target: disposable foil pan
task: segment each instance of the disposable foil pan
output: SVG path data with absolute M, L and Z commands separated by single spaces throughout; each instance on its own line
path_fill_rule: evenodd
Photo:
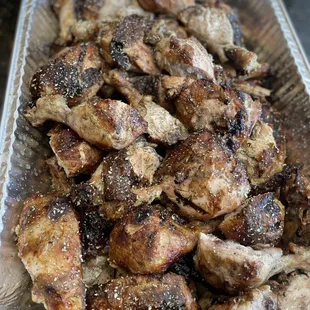
M 46 192 L 49 187 L 49 178 L 44 167 L 44 161 L 50 154 L 46 137 L 27 123 L 21 113 L 30 97 L 28 88 L 30 79 L 35 70 L 47 60 L 50 55 L 50 46 L 57 36 L 58 28 L 57 20 L 51 10 L 48 0 L 23 0 L 21 7 L 15 42 L 14 50 L 1 123 L 0 136 L 0 283 L 0 309 L 42 309 L 42 306 L 31 304 L 30 299 L 31 280 L 18 258 L 14 232 L 19 216 L 23 201 L 37 191 Z M 258 55 L 261 62 L 267 62 L 271 64 L 272 72 L 275 77 L 273 84 L 273 98 L 276 106 L 286 118 L 286 125 L 288 129 L 288 149 L 290 161 L 304 163 L 307 169 L 310 162 L 308 148 L 310 144 L 310 73 L 307 61 L 281 0 L 232 0 L 231 3 L 239 9 L 242 21 L 250 35 L 250 46 Z

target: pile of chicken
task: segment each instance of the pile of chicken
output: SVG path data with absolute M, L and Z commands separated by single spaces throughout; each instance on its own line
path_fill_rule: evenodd
M 287 165 L 283 124 L 267 100 L 272 92 L 264 85 L 268 72 L 268 65 L 259 63 L 256 54 L 245 48 L 237 12 L 221 1 L 167 0 L 53 0 L 53 7 L 59 19 L 60 32 L 57 44 L 61 49 L 48 63 L 36 72 L 31 82 L 32 104 L 25 110 L 25 116 L 32 125 L 47 131 L 54 156 L 47 160 L 53 186 L 48 194 L 37 194 L 25 202 L 17 229 L 19 254 L 33 281 L 32 297 L 35 302 L 44 304 L 47 309 L 137 310 L 152 309 L 257 309 L 308 309 L 310 302 L 310 251 L 307 237 L 310 231 L 310 184 L 301 167 Z

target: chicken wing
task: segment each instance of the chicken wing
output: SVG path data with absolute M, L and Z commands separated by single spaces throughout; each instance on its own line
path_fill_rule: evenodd
M 180 207 L 182 213 L 191 217 L 204 220 L 209 219 L 231 212 L 240 206 L 250 190 L 250 188 L 243 165 L 239 162 L 231 151 L 216 137 L 206 130 L 205 132 L 193 134 L 168 154 L 156 174 L 159 183 L 162 183 L 163 190 L 168 196 L 173 201 Z
M 56 156 L 58 163 L 65 171 L 67 177 L 73 177 L 78 175 L 82 173 L 88 174 L 92 173 L 102 160 L 103 155 L 101 151 L 89 144 L 83 140 L 73 131 L 69 128 L 62 125 L 58 125 L 49 132 L 50 140 L 50 145 L 52 149 Z
M 226 237 L 226 238 L 240 243 L 244 245 L 252 245 L 263 244 L 276 245 L 282 237 L 284 225 L 285 209 L 281 202 L 275 198 L 274 193 L 267 193 L 253 197 L 245 202 L 244 205 L 235 211 L 227 215 L 219 227 Z
M 251 290 L 243 295 L 242 295 L 228 299 L 224 304 L 217 304 L 212 306 L 207 309 L 209 310 L 267 310 L 279 310 L 277 296 L 275 293 L 274 294 L 268 285 L 264 285 L 259 288 Z M 284 307 L 279 309 L 285 309 Z
M 290 244 L 290 249 L 293 254 L 283 255 L 282 250 L 278 248 L 266 248 L 262 250 L 254 250 L 250 247 L 246 247 L 231 241 L 223 241 L 212 235 L 201 234 L 198 242 L 197 253 L 195 259 L 196 268 L 209 284 L 219 289 L 222 289 L 229 293 L 237 293 L 259 287 L 263 284 L 271 277 L 283 271 L 289 273 L 297 269 L 309 271 L 310 267 L 309 261 L 310 253 L 309 249 Z
M 18 231 L 18 243 L 19 255 L 31 276 L 34 284 L 32 292 L 33 300 L 38 303 L 43 303 L 47 309 L 56 310 L 66 310 L 70 309 L 75 310 L 84 309 L 85 305 L 84 301 L 85 293 L 81 270 L 81 243 L 79 235 L 79 226 L 78 221 L 69 199 L 65 197 L 58 196 L 53 193 L 45 195 L 37 195 L 29 199 L 25 202 L 21 216 Z
M 92 310 L 112 309 L 129 310 L 145 310 L 143 309 L 156 310 L 181 309 L 188 310 L 198 310 L 199 308 L 189 289 L 183 277 L 171 273 L 160 276 L 133 276 L 114 279 L 104 286 L 93 287 L 88 293 L 87 298 L 87 309 Z
M 166 210 L 159 206 L 142 207 L 128 214 L 119 222 L 115 226 L 110 236 L 110 250 L 109 255 L 111 264 L 116 266 L 125 268 L 134 273 L 140 274 L 161 273 L 163 272 L 183 255 L 193 250 L 196 244 L 196 235 L 182 226 L 176 214 L 171 214 Z
M 154 13 L 168 13 L 175 14 L 189 6 L 191 6 L 195 4 L 195 0 L 138 0 L 139 4 L 147 11 L 150 11 Z
M 110 44 L 111 56 L 117 66 L 125 70 L 136 72 L 152 74 L 158 74 L 159 72 L 153 56 L 153 52 L 149 46 L 145 44 L 143 40 L 146 32 L 150 30 L 152 23 L 150 20 L 138 15 L 131 15 L 126 17 L 125 17 L 116 30 Z
M 253 101 L 249 95 L 243 93 L 227 87 L 223 88 L 213 82 L 205 80 L 198 80 L 189 85 L 188 87 L 184 88 L 178 97 L 175 101 L 176 113 L 181 122 L 186 125 L 189 130 L 194 131 L 204 130 L 205 129 L 226 134 L 227 138 L 232 141 L 231 146 L 235 149 L 250 136 L 254 126 L 260 117 L 261 113 L 261 104 L 257 101 Z
M 186 76 L 199 79 L 204 78 L 212 80 L 214 79 L 214 73 L 213 60 L 211 55 L 209 55 L 205 49 L 195 37 L 191 37 L 186 39 L 182 39 L 173 35 L 169 37 L 161 39 L 156 46 L 155 51 L 155 57 L 158 65 L 162 70 L 166 70 L 171 76 Z
M 83 102 L 77 106 L 69 108 L 65 99 L 59 95 L 54 96 L 49 96 L 41 98 L 37 101 L 36 106 L 27 110 L 25 116 L 31 124 L 35 127 L 42 125 L 47 120 L 53 120 L 66 125 L 76 132 L 82 139 L 105 150 L 121 149 L 131 144 L 137 137 L 146 132 L 147 126 L 137 111 L 121 101 L 117 101 L 109 99 L 104 100 L 99 98 L 95 98 Z
M 75 46 L 65 48 L 44 66 L 39 69 L 35 74 L 32 79 L 30 88 L 32 96 L 36 98 L 53 95 L 62 95 L 67 99 L 70 106 L 95 96 L 97 92 L 103 84 L 103 80 L 101 71 L 102 61 L 99 54 L 99 51 L 95 44 L 91 43 L 81 43 Z

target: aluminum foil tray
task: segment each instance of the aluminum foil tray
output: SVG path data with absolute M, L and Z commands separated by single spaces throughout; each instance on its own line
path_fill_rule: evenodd
M 50 48 L 58 32 L 58 24 L 49 4 L 49 0 L 22 0 L 11 67 L 3 110 L 0 132 L 0 281 L 0 309 L 17 310 L 32 309 L 43 309 L 41 305 L 35 305 L 30 302 L 30 294 L 31 282 L 27 273 L 17 256 L 17 252 L 14 229 L 18 221 L 23 201 L 33 193 L 38 191 L 45 192 L 49 189 L 49 178 L 44 166 L 44 161 L 50 154 L 46 137 L 27 123 L 21 113 L 30 98 L 28 88 L 30 79 L 35 70 L 47 60 L 50 55 Z M 310 158 L 308 150 L 310 146 L 310 73 L 307 61 L 281 0 L 230 0 L 231 4 L 239 9 L 243 25 L 247 30 L 248 44 L 258 55 L 261 62 L 271 63 L 272 73 L 275 77 L 273 84 L 273 99 L 277 107 L 286 119 L 289 157 L 290 161 L 304 163 L 306 168 L 310 167 Z

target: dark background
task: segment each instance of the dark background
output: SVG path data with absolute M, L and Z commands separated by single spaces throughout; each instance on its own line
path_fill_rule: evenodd
M 2 104 L 5 92 L 6 83 L 10 62 L 11 53 L 13 46 L 14 36 L 19 7 L 20 0 L 0 0 L 0 72 L 0 104 Z M 296 30 L 308 56 L 310 60 L 310 37 L 307 30 L 310 26 L 310 0 L 284 0 Z M 109 1 L 116 1 L 114 0 L 106 0 Z

